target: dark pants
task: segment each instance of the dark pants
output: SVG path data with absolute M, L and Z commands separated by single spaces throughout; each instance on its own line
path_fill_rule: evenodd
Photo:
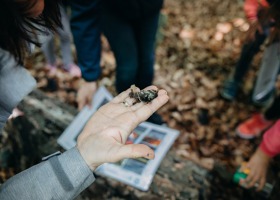
M 127 89 L 133 84 L 142 89 L 152 84 L 154 73 L 154 56 L 155 40 L 158 24 L 159 12 L 150 17 L 133 20 L 126 19 L 115 14 L 109 11 L 104 8 L 102 12 L 101 23 L 101 28 L 108 41 L 115 56 L 117 65 L 116 70 L 116 88 L 119 93 Z
M 265 111 L 264 115 L 265 119 L 270 120 L 275 120 L 280 119 L 280 95 L 276 97 L 272 105 Z
M 247 72 L 249 68 L 253 58 L 259 51 L 260 49 L 260 47 L 263 43 L 268 35 L 269 31 L 269 28 L 267 28 L 263 27 L 264 32 L 265 33 L 261 34 L 257 31 L 255 35 L 255 40 L 247 43 L 243 46 L 240 58 L 235 68 L 235 70 L 233 78 L 236 82 L 241 82 L 243 78 Z
M 100 64 L 101 49 L 100 32 L 99 22 L 100 8 L 100 0 L 69 0 L 71 7 L 71 28 L 76 48 L 77 52 L 78 64 L 81 69 L 82 75 L 85 80 L 90 81 L 96 81 L 99 77 L 101 73 Z

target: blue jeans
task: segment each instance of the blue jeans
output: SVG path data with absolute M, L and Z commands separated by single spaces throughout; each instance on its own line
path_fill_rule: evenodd
M 101 73 L 100 64 L 101 51 L 100 30 L 99 24 L 100 6 L 100 0 L 70 0 L 71 12 L 71 28 L 77 52 L 78 64 L 81 69 L 82 77 L 87 81 L 96 81 L 99 77 Z
M 158 12 L 151 16 L 139 19 L 127 19 L 117 15 L 104 8 L 101 15 L 101 29 L 108 40 L 111 48 L 115 56 L 117 65 L 116 70 L 116 88 L 119 93 L 129 88 L 133 84 L 142 89 L 152 84 L 154 73 L 154 52 L 156 35 L 158 24 L 159 12 Z

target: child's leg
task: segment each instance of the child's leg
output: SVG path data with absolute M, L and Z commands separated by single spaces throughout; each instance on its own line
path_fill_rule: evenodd
M 73 65 L 73 59 L 71 49 L 71 33 L 69 20 L 65 10 L 61 5 L 60 8 L 61 16 L 61 20 L 63 27 L 63 29 L 58 29 L 58 33 L 60 38 L 62 59 L 64 66 L 65 69 L 69 69 L 71 65 L 72 63 Z
M 159 12 L 158 12 L 153 15 L 153 16 L 143 19 L 139 20 L 140 21 L 136 24 L 134 29 L 137 41 L 137 45 L 139 54 L 139 61 L 138 59 L 139 67 L 137 73 L 136 85 L 141 88 L 144 88 L 152 84 L 152 83 L 154 76 L 155 45 L 157 28 L 158 28 Z
M 54 37 L 52 34 L 50 35 L 49 36 L 45 38 L 44 42 L 42 44 L 41 49 L 44 54 L 47 64 L 51 66 L 55 66 L 56 62 L 56 59 L 54 45 Z
M 103 32 L 107 38 L 109 42 L 111 48 L 114 53 L 116 60 L 117 65 L 116 70 L 116 88 L 119 93 L 129 88 L 132 84 L 136 84 L 136 77 L 138 65 L 138 57 L 137 46 L 134 33 L 132 29 L 131 23 L 120 17 L 111 13 L 112 12 L 103 9 L 101 20 L 101 25 Z
M 265 111 L 264 116 L 266 120 L 275 120 L 280 119 L 280 95 L 278 96 L 277 96 L 271 106 Z
M 101 72 L 100 64 L 101 50 L 100 30 L 99 25 L 100 4 L 101 0 L 90 0 L 92 1 L 84 0 L 79 0 L 77 1 L 69 1 L 71 8 L 71 28 L 74 39 L 77 55 L 78 60 L 78 64 L 82 72 L 84 79 L 88 81 L 95 81 L 100 76 Z
M 220 93 L 222 97 L 223 97 L 228 100 L 233 100 L 236 96 L 243 78 L 248 70 L 252 60 L 254 56 L 259 50 L 260 47 L 265 40 L 267 36 L 268 30 L 263 29 L 265 30 L 263 34 L 261 34 L 257 31 L 255 35 L 255 40 L 246 44 L 243 46 L 241 54 L 239 60 L 236 65 L 235 68 L 234 72 L 233 77 L 229 78 L 224 84 L 222 89 Z
M 139 67 L 137 73 L 136 85 L 142 89 L 152 84 L 154 76 L 155 45 L 157 28 L 158 28 L 159 12 L 154 14 L 154 15 L 144 19 L 139 19 L 138 23 L 134 24 L 134 32 L 136 36 L 138 53 L 138 59 Z M 161 125 L 165 123 L 160 115 L 155 112 L 151 117 L 147 119 L 147 121 L 156 124 Z
M 279 58 L 280 54 L 279 52 L 280 48 L 280 44 L 279 42 L 275 42 L 266 47 L 266 48 L 263 54 L 260 68 L 258 74 L 252 97 L 253 102 L 260 105 L 264 105 L 264 106 L 270 103 L 274 98 L 275 84 L 280 66 L 280 62 Z
M 259 52 L 260 47 L 263 43 L 265 40 L 267 36 L 266 34 L 261 34 L 258 32 L 256 32 L 255 39 L 254 41 L 248 43 L 243 46 L 240 58 L 235 68 L 233 79 L 237 82 L 241 82 L 247 71 L 248 70 L 253 58 L 255 55 L 255 54 Z

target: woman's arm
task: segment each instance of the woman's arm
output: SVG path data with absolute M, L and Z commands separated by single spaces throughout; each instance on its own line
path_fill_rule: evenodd
M 18 64 L 12 55 L 8 52 L 0 48 L 0 134 L 3 127 L 6 122 L 12 111 L 25 96 L 32 91 L 32 89 L 36 86 L 36 82 L 34 78 L 29 74 L 27 70 L 20 66 Z
M 111 162 L 117 162 L 126 158 L 134 158 L 143 157 L 150 159 L 154 159 L 154 153 L 152 149 L 143 144 L 126 144 L 126 140 L 131 133 L 139 124 L 147 119 L 156 111 L 167 102 L 169 98 L 165 90 L 158 90 L 158 96 L 152 102 L 148 103 L 141 102 L 136 104 L 131 103 L 125 104 L 124 102 L 134 101 L 129 97 L 130 89 L 129 89 L 116 97 L 111 101 L 99 109 L 90 119 L 79 136 L 77 142 L 77 147 L 70 150 L 59 156 L 55 156 L 48 160 L 29 169 L 15 176 L 6 182 L 0 189 L 0 199 L 6 200 L 7 199 L 11 200 L 24 199 L 30 200 L 44 199 L 48 200 L 55 199 L 60 199 L 65 200 L 74 198 L 94 181 L 94 177 L 92 173 L 97 167 L 104 163 Z M 146 89 L 156 89 L 154 86 Z
M 87 187 L 94 182 L 95 178 L 92 172 L 80 154 L 77 148 L 74 148 L 58 156 L 55 156 L 16 175 L 3 184 L 0 189 L 0 200 L 19 200 L 17 199 L 25 200 L 38 200 L 36 199 L 44 200 L 62 199 L 61 200 L 73 199 L 81 193 Z

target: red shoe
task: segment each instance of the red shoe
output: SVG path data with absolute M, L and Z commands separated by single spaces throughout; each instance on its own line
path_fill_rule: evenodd
M 237 135 L 244 139 L 251 139 L 257 137 L 264 131 L 270 127 L 274 122 L 275 121 L 268 121 L 264 119 L 263 115 L 259 114 L 256 114 L 244 122 L 239 125 L 236 130 Z

